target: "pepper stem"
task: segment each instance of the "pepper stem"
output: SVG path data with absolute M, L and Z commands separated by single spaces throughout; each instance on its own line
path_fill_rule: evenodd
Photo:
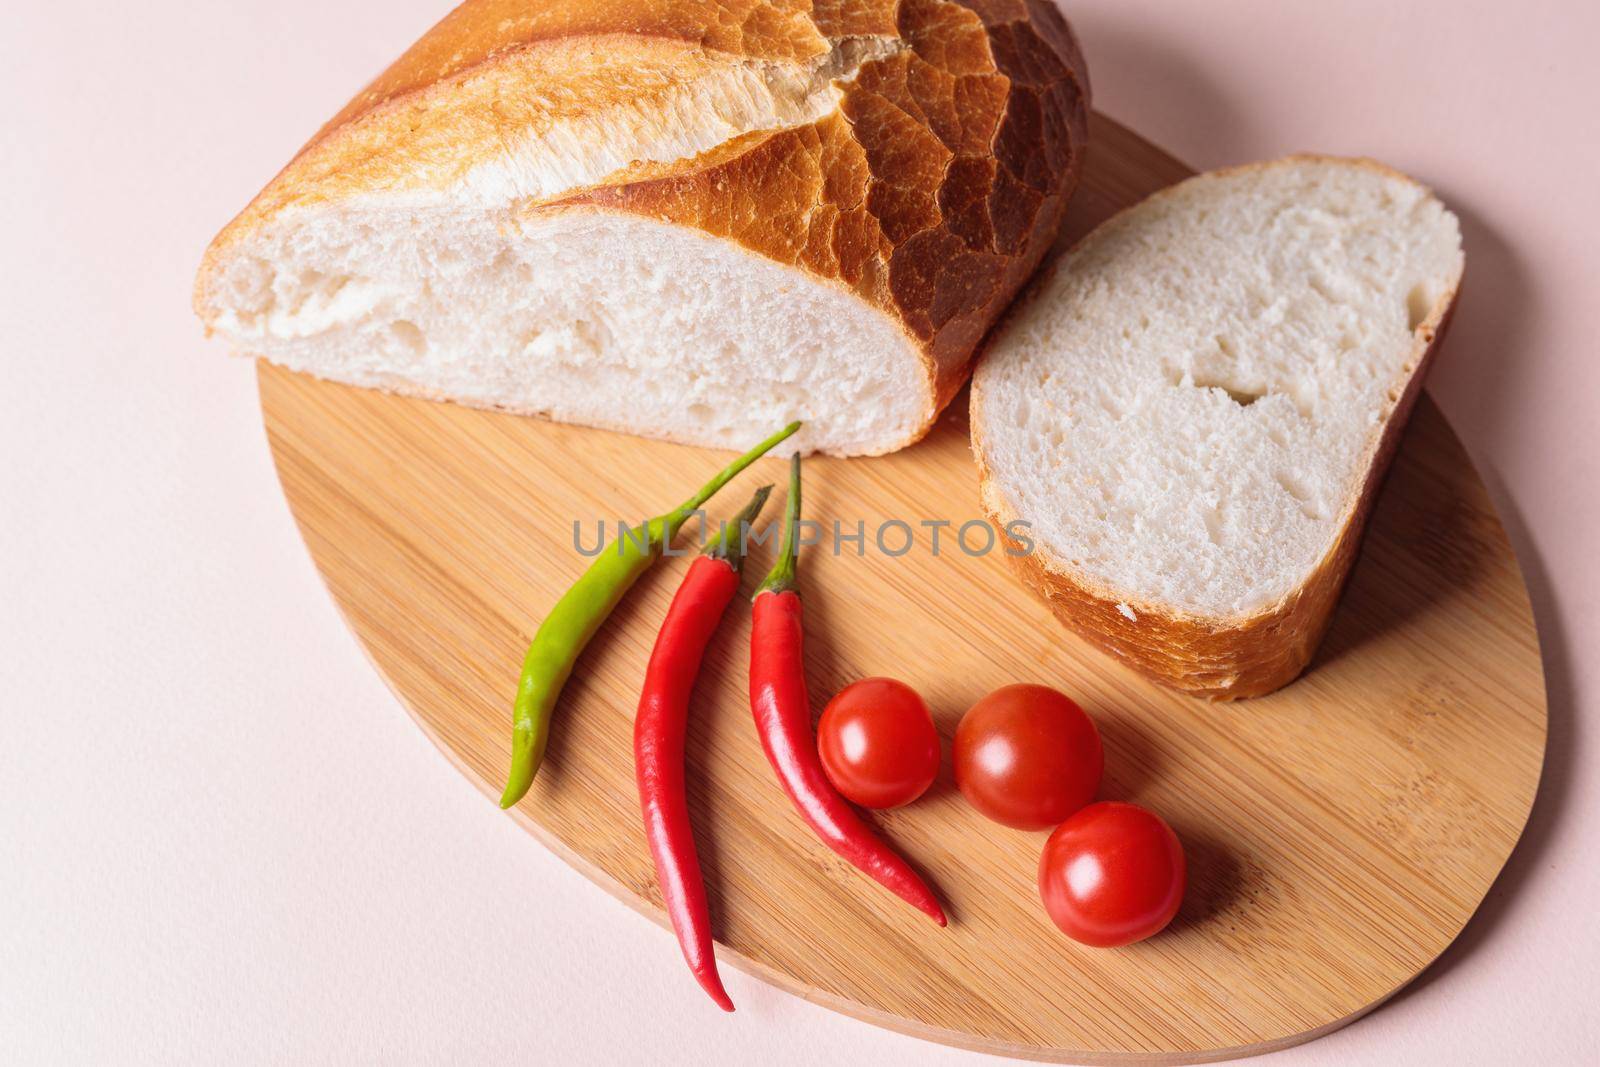
M 796 420 L 772 434 L 729 464 L 679 507 L 650 521 L 648 530 L 652 543 L 663 544 L 670 542 L 684 522 L 729 481 L 778 444 L 798 431 L 802 423 Z
M 794 589 L 796 582 L 796 570 L 798 547 L 798 531 L 801 501 L 800 454 L 796 451 L 791 458 L 789 477 L 788 495 L 785 506 L 785 527 L 779 558 L 756 591 L 758 596 L 763 592 L 780 593 Z
M 773 487 L 769 484 L 756 490 L 749 502 L 724 525 L 719 535 L 707 541 L 702 550 L 704 555 L 727 562 L 736 572 L 741 571 L 745 556 L 745 531 L 759 514 L 768 498 Z

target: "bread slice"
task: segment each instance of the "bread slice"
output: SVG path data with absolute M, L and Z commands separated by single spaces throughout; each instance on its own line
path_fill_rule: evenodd
M 799 447 L 847 455 L 892 451 L 920 437 L 963 382 L 975 347 L 1050 246 L 1078 172 L 1087 130 L 1088 89 L 1081 52 L 1050 0 L 862 0 L 848 4 L 757 0 L 467 0 L 333 119 L 210 246 L 199 272 L 194 305 L 203 322 L 240 351 L 338 381 L 706 445 L 742 448 L 789 419 L 805 419 Z
M 1453 307 L 1464 265 L 1458 221 L 1426 188 L 1373 161 L 1297 156 L 1193 177 L 1114 217 L 1072 249 L 1011 316 L 974 374 L 971 425 L 985 508 L 996 525 L 1025 521 L 1034 551 L 1015 559 L 1023 576 L 1066 625 L 1160 682 L 1215 699 L 1270 693 L 1302 672 L 1326 629 L 1372 501 Z

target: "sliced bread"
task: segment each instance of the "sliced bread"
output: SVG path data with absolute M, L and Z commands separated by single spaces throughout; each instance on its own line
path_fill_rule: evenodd
M 1072 33 L 1050 0 L 867 0 L 843 5 L 773 0 L 466 0 L 342 110 L 212 243 L 200 268 L 194 304 L 203 323 L 239 351 L 342 382 L 696 443 L 741 448 L 792 418 L 806 421 L 797 446 L 840 454 L 883 453 L 918 439 L 965 380 L 972 351 L 1049 249 L 1079 170 L 1087 131 L 1088 82 Z
M 1464 265 L 1458 221 L 1424 186 L 1372 161 L 1300 156 L 1196 176 L 1112 218 L 1072 249 L 1013 311 L 974 373 L 971 425 L 985 508 L 996 525 L 1026 521 L 1033 551 L 1015 558 L 1023 577 L 1069 627 L 1160 682 L 1215 699 L 1270 693 L 1302 672 L 1326 629 L 1376 491 L 1453 307 Z

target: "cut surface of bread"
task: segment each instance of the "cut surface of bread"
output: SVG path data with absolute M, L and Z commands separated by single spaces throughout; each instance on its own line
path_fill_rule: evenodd
M 1284 685 L 1303 669 L 1322 634 L 1353 556 L 1370 502 L 1457 292 L 1464 262 L 1457 219 L 1422 185 L 1372 162 L 1304 156 L 1197 176 L 1115 216 L 1072 249 L 1012 314 L 974 374 L 971 423 L 986 509 L 998 524 L 1025 520 L 1035 551 L 1018 563 L 1023 574 L 1070 626 L 1161 681 L 1213 697 L 1252 696 Z
M 1087 125 L 1087 77 L 1071 31 L 1047 0 L 871 0 L 842 7 L 770 0 L 644 0 L 619 7 L 604 0 L 467 0 L 345 108 L 214 241 L 201 267 L 194 301 L 202 321 L 240 351 L 334 380 L 707 445 L 742 447 L 789 419 L 805 420 L 799 447 L 848 455 L 889 451 L 918 439 L 963 382 L 974 347 L 1047 251 L 1079 170 Z
M 740 450 L 802 412 L 815 441 L 844 452 L 868 452 L 889 434 L 913 437 L 934 404 L 921 355 L 894 323 L 839 288 L 811 283 L 795 270 L 690 229 L 602 212 L 572 210 L 496 226 L 470 212 L 415 219 L 405 228 L 348 216 L 324 224 L 313 267 L 306 267 L 292 301 L 278 302 L 271 290 L 282 274 L 260 268 L 233 276 L 239 292 L 217 326 L 272 361 L 339 381 Z M 507 240 L 503 225 L 516 225 L 515 239 Z M 291 248 L 278 262 L 293 262 Z

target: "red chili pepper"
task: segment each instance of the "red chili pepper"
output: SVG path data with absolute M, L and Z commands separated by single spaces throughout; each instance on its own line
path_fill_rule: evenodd
M 795 808 L 827 846 L 875 880 L 944 926 L 947 918 L 932 892 L 908 864 L 872 832 L 826 777 L 816 748 L 802 657 L 802 606 L 794 587 L 800 494 L 798 453 L 792 459 L 781 557 L 760 587 L 754 599 L 750 678 L 751 705 L 763 748 Z
M 743 530 L 761 509 L 772 487 L 764 486 L 692 564 L 666 615 L 649 660 L 635 722 L 634 743 L 636 775 L 645 829 L 664 903 L 688 965 L 705 991 L 726 1011 L 735 1010 L 717 972 L 704 886 L 694 845 L 686 797 L 684 756 L 689 700 L 706 646 L 738 588 L 743 554 Z

